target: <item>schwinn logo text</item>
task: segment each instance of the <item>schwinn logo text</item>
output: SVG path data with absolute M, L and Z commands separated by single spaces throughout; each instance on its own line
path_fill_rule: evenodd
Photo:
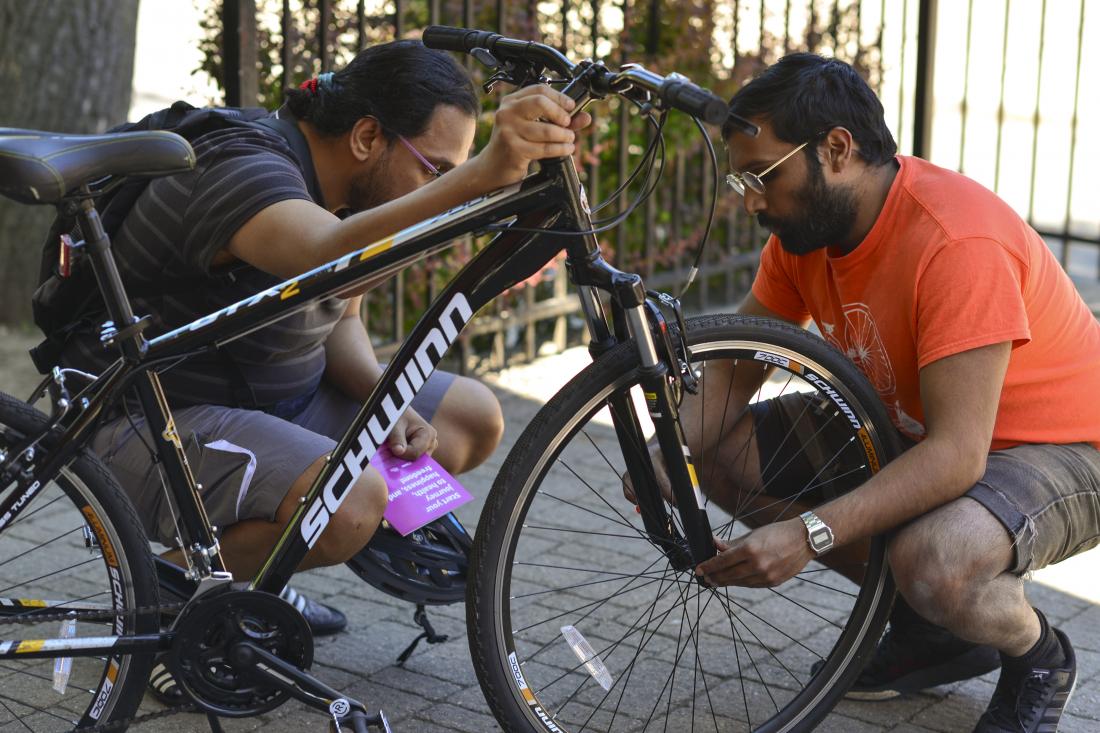
M 563 733 L 562 729 L 554 723 L 550 716 L 547 714 L 541 706 L 536 705 L 533 709 L 545 728 L 552 733 Z
M 312 548 L 329 522 L 331 515 L 335 513 L 343 502 L 352 486 L 391 431 L 395 423 L 431 374 L 457 336 L 462 327 L 471 319 L 473 314 L 465 296 L 459 292 L 445 307 L 437 326 L 432 328 L 418 347 L 391 389 L 382 399 L 380 409 L 369 417 L 363 430 L 357 435 L 355 446 L 346 453 L 341 464 L 337 466 L 320 495 L 307 510 L 301 526 L 301 534 L 308 547 Z
M 804 375 L 806 379 L 825 393 L 844 414 L 855 429 L 860 429 L 861 425 L 853 411 L 835 389 L 819 376 L 807 370 Z

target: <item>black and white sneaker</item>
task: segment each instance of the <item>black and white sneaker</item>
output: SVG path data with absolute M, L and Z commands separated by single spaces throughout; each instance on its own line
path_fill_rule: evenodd
M 347 618 L 340 610 L 315 601 L 287 585 L 280 594 L 280 597 L 296 608 L 306 620 L 314 636 L 331 635 L 343 630 L 347 625 Z
M 845 697 L 849 699 L 870 701 L 890 699 L 900 695 L 980 676 L 1000 667 L 1000 654 L 993 647 L 975 644 L 963 640 L 941 627 L 924 623 L 916 623 L 903 628 L 890 628 L 879 643 L 872 658 Z
M 149 693 L 161 703 L 169 707 L 176 707 L 184 702 L 184 694 L 171 673 L 163 662 L 163 656 L 154 666 L 151 672 L 148 684 Z
M 314 636 L 333 635 L 347 627 L 347 618 L 342 612 L 330 606 L 315 601 L 287 586 L 280 594 L 281 598 L 295 607 L 303 616 L 309 625 Z M 184 569 L 161 558 L 156 558 L 156 566 L 162 601 L 171 602 L 185 601 L 193 595 L 196 587 L 195 582 L 187 578 Z M 166 616 L 162 621 L 163 625 L 170 625 L 174 616 Z
M 864 701 L 883 701 L 926 689 L 983 675 L 997 669 L 1001 662 L 999 653 L 995 648 L 964 641 L 942 627 L 921 620 L 891 625 L 880 640 L 870 660 L 845 695 L 846 699 Z M 815 675 L 824 662 L 818 661 L 812 668 Z
M 974 733 L 1055 733 L 1063 711 L 1074 689 L 1076 681 L 1076 665 L 1074 649 L 1065 634 L 1052 628 L 1062 647 L 1065 660 L 1059 668 L 1032 668 L 1019 675 L 1004 667 L 990 704 L 974 729 Z

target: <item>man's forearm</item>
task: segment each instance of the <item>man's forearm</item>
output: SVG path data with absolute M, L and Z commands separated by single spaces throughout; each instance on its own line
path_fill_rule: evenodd
M 491 191 L 492 187 L 482 173 L 482 161 L 475 157 L 462 164 L 449 173 L 399 198 L 353 215 L 341 221 L 330 230 L 319 246 L 315 266 L 338 258 L 347 253 L 381 240 L 399 231 Z
M 382 374 L 382 369 L 375 356 L 367 332 L 356 314 L 342 318 L 336 325 L 325 344 L 326 360 L 325 379 L 349 397 L 364 403 Z
M 833 531 L 837 545 L 850 543 L 889 531 L 914 518 L 962 496 L 981 476 L 984 466 L 963 454 L 947 441 L 925 440 L 907 451 L 858 488 L 814 510 Z

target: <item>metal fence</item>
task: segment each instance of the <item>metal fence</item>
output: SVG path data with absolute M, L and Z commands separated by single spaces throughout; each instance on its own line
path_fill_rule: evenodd
M 638 61 L 664 71 L 679 70 L 727 97 L 757 70 L 792 50 L 810 50 L 842 58 L 856 66 L 878 92 L 901 150 L 968 173 L 1004 196 L 1044 234 L 1068 267 L 1072 244 L 1087 260 L 1100 242 L 1100 221 L 1092 214 L 1081 181 L 1099 168 L 1081 163 L 1097 151 L 1095 143 L 1084 144 L 1076 131 L 1095 114 L 1095 101 L 1081 90 L 1098 87 L 1086 24 L 1086 1 L 976 0 L 948 4 L 930 0 L 745 0 L 734 3 L 621 0 L 610 2 L 474 2 L 470 0 L 389 1 L 279 0 L 223 0 L 221 11 L 225 91 L 227 104 L 272 103 L 269 77 L 283 88 L 347 60 L 357 49 L 437 23 L 487 28 L 552 44 L 575 58 L 595 55 L 609 62 Z M 630 224 L 608 234 L 601 242 L 619 266 L 641 272 L 652 287 L 678 291 L 702 230 L 714 181 L 704 148 L 683 129 L 671 134 L 664 182 Z M 474 321 L 460 346 L 461 366 L 501 366 L 509 357 L 532 358 L 544 344 L 559 350 L 578 330 L 562 267 L 552 267 L 502 298 Z M 765 234 L 724 194 L 698 281 L 685 303 L 695 312 L 731 308 L 747 289 Z M 597 202 L 625 179 L 647 141 L 641 124 L 624 105 L 601 108 L 577 156 L 590 200 Z M 383 356 L 399 341 L 421 305 L 435 293 L 440 279 L 478 244 L 465 241 L 456 247 L 456 256 L 407 273 L 371 294 L 367 311 L 371 334 Z M 1072 102 L 1055 121 L 1040 114 L 1041 88 L 1053 76 L 1074 79 Z M 1014 107 L 1037 41 L 1038 73 L 1031 76 L 1032 114 L 1022 122 Z M 1047 138 L 1069 141 L 1060 154 L 1061 167 L 1041 166 Z M 1036 199 L 1036 192 L 1056 189 L 1065 193 L 1060 219 L 1052 224 L 1048 196 Z M 1018 193 L 1020 158 L 1030 161 L 1024 199 Z M 999 100 L 988 100 L 990 68 L 999 75 Z M 1002 41 L 996 54 L 982 45 L 998 28 Z M 1031 130 L 1023 155 L 1007 145 Z M 259 65 L 242 62 L 265 54 Z

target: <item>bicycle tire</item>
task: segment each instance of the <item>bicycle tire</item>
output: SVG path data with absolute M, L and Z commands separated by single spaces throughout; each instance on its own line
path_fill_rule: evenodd
M 608 598 L 591 600 L 603 577 L 560 587 L 554 597 L 538 573 L 564 583 L 591 576 L 570 574 L 586 562 L 597 563 L 607 554 L 607 577 L 630 575 L 624 566 L 662 559 L 654 545 L 643 536 L 632 545 L 621 537 L 638 540 L 620 525 L 641 528 L 640 517 L 611 509 L 607 524 L 625 535 L 600 530 L 589 515 L 623 500 L 615 474 L 623 469 L 600 450 L 588 461 L 586 443 L 597 444 L 592 423 L 610 396 L 637 385 L 637 361 L 633 342 L 617 346 L 578 374 L 542 408 L 516 443 L 500 470 L 480 518 L 471 559 L 472 576 L 467 594 L 467 624 L 473 663 L 487 701 L 503 728 L 508 731 L 639 730 L 650 728 L 656 707 L 665 704 L 664 723 L 655 729 L 686 730 L 689 713 L 693 729 L 784 731 L 810 729 L 828 713 L 859 672 L 885 624 L 894 593 L 883 537 L 872 540 L 863 579 L 847 613 L 841 629 L 824 628 L 837 638 L 770 638 L 787 610 L 773 596 L 753 601 L 754 589 L 733 589 L 741 601 L 731 599 L 728 591 L 698 591 L 692 600 L 681 590 L 679 637 L 683 638 L 685 617 L 694 647 L 693 690 L 672 706 L 677 669 L 693 644 L 678 639 L 670 673 L 667 661 L 638 658 L 655 638 L 667 648 L 671 630 L 661 631 L 667 612 L 643 644 L 650 622 L 638 638 L 636 654 L 627 666 L 618 658 L 610 689 L 599 684 L 599 670 L 626 642 L 613 627 L 646 600 L 631 602 L 629 595 L 657 582 L 654 570 L 638 588 L 608 588 Z M 687 321 L 687 339 L 696 369 L 731 356 L 764 367 L 815 375 L 816 386 L 835 390 L 829 399 L 849 431 L 857 418 L 863 431 L 859 441 L 849 440 L 838 451 L 870 476 L 899 451 L 896 432 L 870 383 L 843 354 L 816 336 L 791 325 L 740 316 L 710 316 Z M 824 589 L 831 574 L 807 581 L 808 570 L 791 581 L 793 590 L 813 597 L 800 606 L 811 615 L 833 615 L 814 604 L 835 602 Z M 802 682 L 780 655 L 802 660 L 806 648 L 825 660 L 823 668 Z M 716 712 L 707 673 L 717 670 L 715 681 L 744 703 L 741 717 L 731 704 Z M 561 623 L 592 636 L 591 649 L 571 652 L 567 639 L 552 632 Z M 721 660 L 703 660 L 701 639 L 713 640 L 717 629 L 730 641 Z M 729 618 L 728 631 L 721 624 L 703 626 L 712 599 L 724 593 L 728 602 L 718 604 Z M 563 691 L 548 692 L 563 679 L 581 680 L 567 700 Z M 563 485 L 572 475 L 581 480 L 575 507 Z M 519 548 L 541 558 L 565 557 L 560 563 L 520 561 Z M 763 671 L 751 652 L 757 641 L 770 654 Z M 599 463 L 607 463 L 605 483 L 587 479 Z M 786 698 L 782 706 L 767 687 L 771 674 Z M 552 550 L 547 538 L 549 528 L 568 537 Z M 761 721 L 752 711 L 768 705 L 768 697 L 775 708 Z M 602 428 L 615 452 L 620 449 L 610 428 Z M 798 683 L 794 690 L 782 671 L 775 672 L 775 661 Z M 652 668 L 647 679 L 631 676 L 648 664 Z M 705 470 L 695 455 L 696 470 L 706 488 Z M 590 507 L 579 503 L 604 492 Z M 710 710 L 695 710 L 705 696 Z M 656 597 L 668 591 L 661 580 Z M 693 601 L 696 629 L 690 628 Z M 680 588 L 702 588 L 687 581 Z M 710 594 L 700 610 L 701 594 Z M 701 671 L 705 691 L 697 687 Z M 650 620 L 659 614 L 650 606 Z M 641 720 L 651 703 L 649 718 Z
M 104 465 L 91 452 L 84 451 L 52 481 L 48 483 L 0 537 L 0 640 L 65 638 L 64 623 L 3 624 L 34 606 L 14 607 L 10 597 L 51 601 L 50 613 L 60 613 L 66 604 L 96 604 L 126 611 L 158 605 L 158 586 L 150 548 L 133 506 Z M 139 707 L 154 659 L 152 653 L 72 658 L 64 695 L 54 690 L 58 659 L 4 660 L 0 665 L 0 730 L 68 730 L 119 722 L 119 731 Z M 21 438 L 41 429 L 47 417 L 27 404 L 6 394 L 0 394 L 0 448 L 11 446 Z M 72 636 L 114 636 L 120 634 L 156 634 L 159 630 L 159 617 L 154 613 L 119 615 L 108 621 L 76 621 Z M 48 437 L 38 449 L 48 451 L 52 447 Z M 13 486 L 1 486 L 2 498 Z

